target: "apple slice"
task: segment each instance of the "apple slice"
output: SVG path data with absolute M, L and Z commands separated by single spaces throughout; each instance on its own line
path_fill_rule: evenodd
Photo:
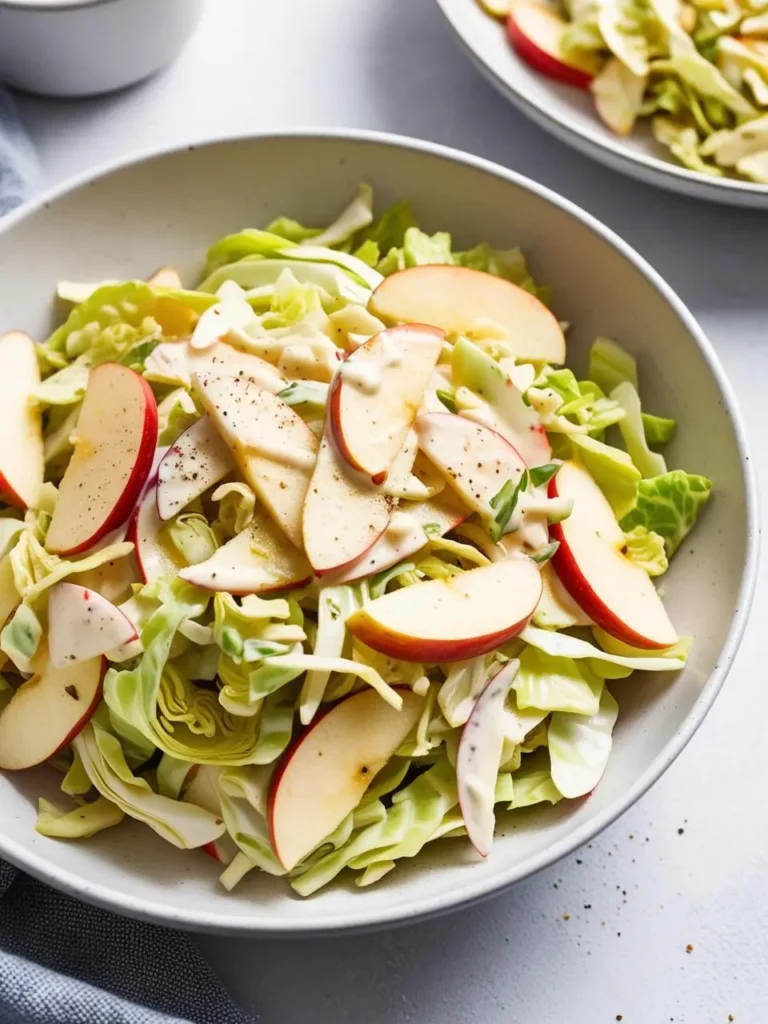
M 295 547 L 302 548 L 302 517 L 304 502 L 316 459 L 318 438 L 296 412 L 283 401 L 259 386 L 246 376 L 236 377 L 203 372 L 193 376 L 194 386 L 213 423 L 228 445 L 247 482 Z
M 161 267 L 148 277 L 146 284 L 154 288 L 179 290 L 183 288 L 181 278 L 177 269 L 171 265 L 166 265 Z
M 446 412 L 426 414 L 418 417 L 415 426 L 421 450 L 444 475 L 466 504 L 486 519 L 494 517 L 490 501 L 508 480 L 517 483 L 527 467 L 522 457 L 506 439 L 491 429 L 460 416 Z
M 481 271 L 442 264 L 417 266 L 397 272 L 386 278 L 373 294 L 369 303 L 370 311 L 386 323 L 400 322 L 428 324 L 441 329 L 451 336 L 471 336 L 478 325 L 494 321 L 505 333 L 505 339 L 517 359 L 559 364 L 565 361 L 565 341 L 562 329 L 556 318 L 535 296 L 504 279 Z
M 588 56 L 578 63 L 564 54 L 562 42 L 567 23 L 555 10 L 535 0 L 514 0 L 507 23 L 508 38 L 516 52 L 534 69 L 551 78 L 586 91 L 599 68 L 595 59 Z
M 48 648 L 51 665 L 56 669 L 95 658 L 138 637 L 134 625 L 117 607 L 99 594 L 84 587 L 67 582 L 61 582 L 51 588 L 48 604 Z
M 519 668 L 519 660 L 507 662 L 488 682 L 480 694 L 462 731 L 456 759 L 456 772 L 459 803 L 468 837 L 479 854 L 484 858 L 490 854 L 495 827 L 495 788 L 505 737 L 504 707 L 507 696 Z
M 415 324 L 409 324 L 380 332 L 351 353 L 341 364 L 330 386 L 328 412 L 331 429 L 338 451 L 351 467 L 369 476 L 375 484 L 383 483 L 394 460 L 401 450 L 440 355 L 444 334 L 440 330 Z
M 161 521 L 169 520 L 193 501 L 235 469 L 235 464 L 229 449 L 209 417 L 205 414 L 178 437 L 159 464 L 157 478 L 157 497 L 158 511 Z
M 375 691 L 368 689 L 345 698 L 333 706 L 302 733 L 283 757 L 272 779 L 268 802 L 268 820 L 273 849 L 286 870 L 290 870 L 323 841 L 360 802 L 371 782 L 416 725 L 423 709 L 423 699 L 408 690 L 399 689 L 404 703 L 399 711 L 387 704 Z
M 192 373 L 217 371 L 237 375 L 248 375 L 260 385 L 275 394 L 286 387 L 286 383 L 274 366 L 254 354 L 242 351 L 224 342 L 218 342 L 211 347 L 201 350 L 192 348 L 188 341 L 161 342 L 148 356 L 145 365 L 145 375 L 147 379 L 170 384 L 179 384 L 190 387 Z
M 36 391 L 40 380 L 35 344 L 29 336 L 21 332 L 13 331 L 0 337 L 0 423 L 3 443 L 0 455 L 0 497 L 5 501 L 23 509 L 36 507 L 44 473 L 42 427 L 42 414 L 32 397 Z
M 46 538 L 46 548 L 55 554 L 68 555 L 85 551 L 107 534 L 121 525 L 129 515 L 147 479 L 152 464 L 158 432 L 157 406 L 150 385 L 136 371 L 116 363 L 104 363 L 91 371 L 78 422 L 73 454 L 59 488 L 59 495 Z
M 375 650 L 397 659 L 428 663 L 457 661 L 476 657 L 500 646 L 524 629 L 538 604 L 542 590 L 541 576 L 535 562 L 520 555 L 447 578 L 418 583 L 392 592 L 374 600 L 351 615 L 346 625 L 354 636 Z
M 343 569 L 361 557 L 378 539 L 386 529 L 397 500 L 378 491 L 361 477 L 354 476 L 339 455 L 328 432 L 320 444 L 315 468 L 307 491 L 303 509 L 303 544 L 310 562 L 318 576 Z
M 243 531 L 216 551 L 208 560 L 180 570 L 179 577 L 206 590 L 228 592 L 235 595 L 260 594 L 302 586 L 309 582 L 313 575 L 312 568 L 304 555 L 288 541 L 278 526 L 265 516 L 253 520 Z
M 214 765 L 202 764 L 194 766 L 187 778 L 181 797 L 182 801 L 195 804 L 219 818 L 223 817 L 218 786 L 218 778 L 223 769 Z M 226 831 L 221 837 L 199 848 L 225 866 L 231 863 L 238 851 L 237 845 Z
M 476 345 L 464 338 L 458 338 L 452 353 L 452 380 L 455 388 L 466 387 L 489 404 L 481 409 L 463 409 L 460 415 L 494 429 L 513 445 L 529 466 L 538 466 L 547 463 L 551 456 L 551 448 L 544 428 L 536 411 L 525 403 L 523 395 L 499 363 Z
M 106 658 L 99 657 L 58 669 L 49 665 L 18 688 L 0 717 L 0 769 L 19 770 L 37 765 L 49 759 L 69 744 L 89 721 L 101 699 L 102 685 L 107 666 Z
M 176 559 L 169 547 L 162 541 L 161 532 L 165 524 L 160 518 L 157 509 L 157 477 L 153 475 L 129 522 L 126 539 L 134 544 L 134 553 L 139 574 L 145 584 L 170 573 L 177 574 L 184 564 L 180 559 Z
M 96 592 L 113 604 L 121 601 L 130 597 L 132 583 L 139 583 L 134 557 L 130 554 L 116 560 L 107 562 L 93 569 L 80 573 L 72 573 L 72 581 L 83 587 Z
M 423 547 L 431 536 L 441 537 L 464 521 L 468 513 L 453 495 L 442 493 L 434 498 L 424 502 L 403 504 L 393 514 L 385 531 L 365 554 L 342 570 L 328 585 L 348 583 L 384 570 L 409 557 Z
M 569 460 L 549 482 L 549 495 L 573 500 L 573 511 L 568 518 L 550 528 L 552 537 L 561 544 L 551 561 L 561 582 L 576 602 L 605 632 L 631 646 L 644 649 L 660 649 L 674 645 L 678 638 L 656 589 L 646 572 L 624 555 L 625 537 L 603 493 L 586 470 L 578 463 Z

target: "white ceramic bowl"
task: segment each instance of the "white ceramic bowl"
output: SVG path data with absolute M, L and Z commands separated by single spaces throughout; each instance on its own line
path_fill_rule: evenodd
M 173 60 L 198 23 L 205 0 L 0 0 L 0 80 L 27 91 L 52 96 L 85 96 L 108 92 L 133 84 L 149 76 Z
M 362 180 L 372 182 L 380 206 L 408 196 L 426 229 L 449 229 L 461 247 L 485 238 L 498 246 L 523 245 L 538 279 L 553 285 L 557 313 L 573 324 L 569 363 L 580 368 L 592 338 L 600 332 L 619 339 L 638 357 L 648 408 L 681 420 L 669 461 L 713 478 L 716 495 L 664 580 L 665 601 L 680 632 L 697 634 L 688 668 L 675 679 L 665 674 L 613 685 L 622 708 L 606 776 L 589 799 L 503 820 L 491 858 L 479 864 L 465 841 L 436 843 L 427 855 L 402 864 L 379 885 L 362 891 L 344 880 L 306 901 L 292 895 L 283 882 L 255 873 L 230 895 L 218 885 L 216 865 L 199 852 L 179 852 L 142 825 L 128 823 L 85 842 L 65 843 L 42 837 L 33 831 L 37 795 L 55 796 L 56 780 L 48 769 L 0 776 L 0 854 L 52 885 L 123 913 L 186 927 L 236 933 L 305 933 L 389 924 L 437 912 L 486 896 L 543 868 L 585 842 L 627 808 L 661 775 L 699 726 L 723 682 L 745 625 L 757 564 L 756 498 L 740 417 L 714 351 L 682 303 L 639 256 L 597 221 L 538 185 L 488 162 L 427 143 L 361 133 L 310 133 L 225 141 L 154 156 L 81 179 L 10 216 L 0 229 L 0 329 L 23 327 L 41 338 L 49 332 L 52 289 L 56 281 L 142 276 L 167 261 L 178 265 L 192 282 L 211 240 L 284 212 L 311 224 L 328 223 Z
M 663 149 L 653 139 L 647 124 L 641 124 L 630 138 L 619 138 L 603 125 L 596 113 L 590 95 L 580 90 L 557 82 L 531 68 L 513 49 L 507 39 L 504 25 L 484 13 L 477 0 L 437 0 L 438 5 L 466 51 L 490 82 L 523 112 L 556 137 L 614 169 L 648 183 L 707 200 L 768 210 L 768 186 L 730 178 L 715 178 L 692 171 L 667 158 Z

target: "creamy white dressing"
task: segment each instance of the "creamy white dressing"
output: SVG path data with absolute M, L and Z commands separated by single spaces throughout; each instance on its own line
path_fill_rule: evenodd
M 194 349 L 207 349 L 229 333 L 235 331 L 241 331 L 248 325 L 255 321 L 256 315 L 250 305 L 243 298 L 234 297 L 223 299 L 219 302 L 202 313 L 189 341 L 190 346 Z
M 367 394 L 374 395 L 380 390 L 383 382 L 383 374 L 385 370 L 401 365 L 404 358 L 402 348 L 385 335 L 381 335 L 379 342 L 379 351 L 377 355 L 366 359 L 348 359 L 341 365 L 340 372 L 344 380 L 359 388 Z
M 421 526 L 417 518 L 412 514 L 401 511 L 395 511 L 391 518 L 387 528 L 387 533 L 391 539 L 396 540 L 409 534 L 415 530 L 421 530 Z

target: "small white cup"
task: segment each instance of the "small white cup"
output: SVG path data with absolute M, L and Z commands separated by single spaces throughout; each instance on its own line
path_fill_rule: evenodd
M 42 95 L 75 97 L 104 93 L 130 85 L 149 76 L 173 60 L 196 27 L 202 12 L 204 0 L 0 0 L 0 80 L 24 90 Z

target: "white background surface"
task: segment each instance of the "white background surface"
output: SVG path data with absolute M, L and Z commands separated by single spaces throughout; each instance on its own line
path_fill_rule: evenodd
M 759 587 L 748 633 L 724 691 L 697 737 L 660 783 L 627 815 L 582 853 L 479 907 L 427 923 L 376 935 L 306 941 L 246 941 L 200 937 L 197 941 L 238 1000 L 268 1024 L 355 1022 L 359 1024 L 602 1024 L 623 1018 L 624 1024 L 727 1024 L 765 1024 L 768 1020 L 768 815 L 765 796 L 768 773 L 765 587 Z M 701 321 L 717 347 L 742 404 L 760 471 L 768 464 L 765 379 L 768 372 L 768 214 L 713 206 L 653 190 L 605 170 L 550 139 L 504 102 L 468 63 L 430 0 L 214 0 L 200 29 L 176 67 L 134 90 L 105 99 L 71 102 L 24 98 L 19 104 L 39 150 L 48 184 L 109 159 L 149 148 L 232 133 L 304 126 L 366 127 L 422 137 L 474 152 L 535 178 L 577 202 L 624 236 L 670 281 Z

